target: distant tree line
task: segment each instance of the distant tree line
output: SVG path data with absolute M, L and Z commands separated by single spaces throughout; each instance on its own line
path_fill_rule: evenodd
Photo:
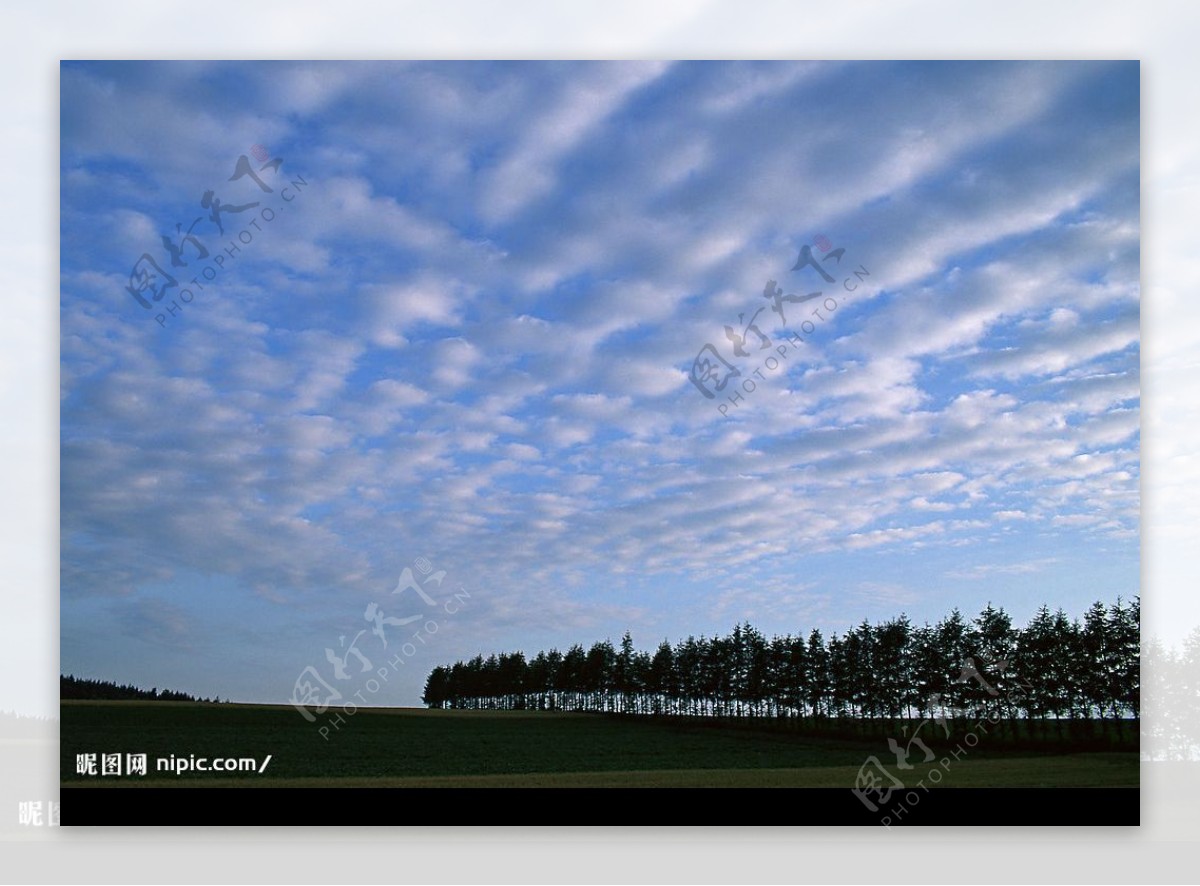
M 0 712 L 0 741 L 12 740 L 55 742 L 58 738 L 58 720 L 41 716 L 28 716 L 5 710 Z
M 60 675 L 60 700 L 146 700 L 218 703 L 219 699 L 215 697 L 207 699 L 176 691 L 154 688 L 147 690 L 130 685 L 120 685 L 110 681 L 104 681 Z
M 1143 672 L 1146 678 L 1145 694 L 1143 699 L 1142 748 L 1143 759 L 1158 760 L 1200 760 L 1200 627 L 1196 627 L 1186 635 L 1180 648 L 1170 648 L 1157 639 L 1148 640 L 1143 647 Z
M 957 609 L 934 625 L 914 626 L 905 615 L 874 626 L 864 620 L 857 628 L 825 638 L 820 631 L 767 638 L 748 623 L 736 626 L 727 636 L 688 638 L 673 645 L 665 639 L 653 652 L 637 650 L 628 631 L 616 647 L 609 641 L 539 652 L 531 658 L 520 652 L 494 654 L 435 668 L 429 675 L 422 700 L 431 708 L 576 711 L 760 718 L 889 718 L 938 716 L 947 710 L 976 711 L 999 704 L 1001 716 L 1012 718 L 1130 718 L 1139 716 L 1140 599 L 1126 605 L 1119 597 L 1110 607 L 1097 601 L 1079 620 L 1043 606 L 1023 629 L 1014 627 L 1010 615 L 990 604 L 974 620 L 966 620 Z

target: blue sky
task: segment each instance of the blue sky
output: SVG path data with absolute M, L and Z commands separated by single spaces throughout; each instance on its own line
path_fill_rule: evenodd
M 62 670 L 252 701 L 285 701 L 306 665 L 331 678 L 324 651 L 364 631 L 370 601 L 395 618 L 428 609 L 440 627 L 377 696 L 377 703 L 414 704 L 433 665 L 482 652 L 587 643 L 631 629 L 640 647 L 751 621 L 767 633 L 841 629 L 905 612 L 917 622 L 1001 604 L 1023 623 L 1043 601 L 1078 615 L 1091 602 L 1139 593 L 1139 75 L 1137 63 L 174 63 L 67 63 L 62 66 L 61 425 Z M 754 312 L 774 354 L 818 302 L 786 305 L 786 326 L 762 298 L 768 279 L 797 296 L 820 290 L 839 304 L 726 416 L 716 407 L 762 360 L 735 359 L 723 328 Z M 471 601 L 452 615 L 393 587 L 419 556 L 446 573 L 436 603 L 463 585 Z M 706 342 L 744 373 L 708 401 L 687 377 Z M 147 311 L 126 289 L 144 252 L 179 284 Z M 160 239 L 200 218 L 193 230 L 209 259 L 187 244 L 175 269 Z M 283 164 L 259 173 L 270 193 L 233 173 L 242 154 L 260 168 L 254 145 Z M 200 204 L 206 190 L 245 212 L 225 212 L 223 236 Z M 806 243 L 834 274 L 835 286 L 794 263 Z M 198 275 L 232 244 L 239 247 L 209 281 Z M 836 292 L 857 267 L 870 270 L 855 293 Z

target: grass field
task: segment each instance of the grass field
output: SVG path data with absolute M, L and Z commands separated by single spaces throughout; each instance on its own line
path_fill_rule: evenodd
M 61 709 L 61 771 L 64 784 L 97 786 L 568 787 L 851 787 L 862 763 L 872 754 L 891 767 L 888 734 L 904 742 L 899 730 L 868 738 L 823 736 L 776 729 L 715 726 L 694 721 L 533 712 L 469 712 L 392 709 L 360 710 L 326 741 L 316 730 L 325 720 L 308 724 L 292 707 L 144 702 L 64 702 Z M 944 787 L 1116 787 L 1138 785 L 1137 751 L 1097 751 L 1081 754 L 1064 745 L 1059 751 L 1018 749 L 984 735 L 955 761 L 940 784 Z M 273 756 L 265 774 L 169 773 L 155 771 L 155 757 L 263 757 Z M 76 774 L 76 754 L 148 754 L 147 777 L 90 777 Z M 926 730 L 925 739 L 938 758 L 954 752 L 955 741 L 938 743 Z

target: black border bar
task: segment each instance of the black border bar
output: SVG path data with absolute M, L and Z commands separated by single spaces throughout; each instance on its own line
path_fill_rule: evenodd
M 498 826 L 861 826 L 880 827 L 931 826 L 1136 826 L 1140 824 L 1140 790 L 1136 788 L 941 788 L 897 794 L 872 813 L 851 790 L 844 788 L 317 788 L 140 788 L 61 787 L 61 825 L 66 826 Z M 621 820 L 612 820 L 611 809 L 624 809 Z M 606 802 L 597 804 L 601 791 Z

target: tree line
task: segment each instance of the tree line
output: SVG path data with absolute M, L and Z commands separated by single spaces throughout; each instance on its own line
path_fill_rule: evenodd
M 1148 640 L 1143 647 L 1143 670 L 1147 683 L 1143 699 L 1142 740 L 1141 749 L 1144 760 L 1200 760 L 1200 626 L 1187 633 L 1180 648 L 1172 648 L 1155 639 Z
M 219 698 L 206 699 L 178 691 L 153 689 L 147 690 L 130 685 L 120 685 L 114 682 L 83 678 L 78 678 L 73 675 L 60 675 L 60 700 L 146 700 L 218 703 Z
M 989 605 L 971 621 L 955 609 L 936 624 L 913 625 L 905 615 L 874 625 L 865 620 L 854 629 L 824 637 L 820 630 L 768 638 L 748 623 L 737 625 L 727 636 L 689 637 L 674 644 L 664 639 L 653 651 L 637 650 L 628 631 L 616 647 L 610 640 L 538 652 L 531 659 L 521 652 L 495 654 L 432 669 L 422 699 L 431 708 L 570 711 L 764 718 L 889 718 L 939 716 L 948 711 L 996 710 L 1010 718 L 1121 719 L 1139 716 L 1140 599 L 1125 603 L 1119 598 L 1109 606 L 1097 601 L 1077 620 L 1043 605 L 1025 627 L 1017 629 L 1004 609 Z

